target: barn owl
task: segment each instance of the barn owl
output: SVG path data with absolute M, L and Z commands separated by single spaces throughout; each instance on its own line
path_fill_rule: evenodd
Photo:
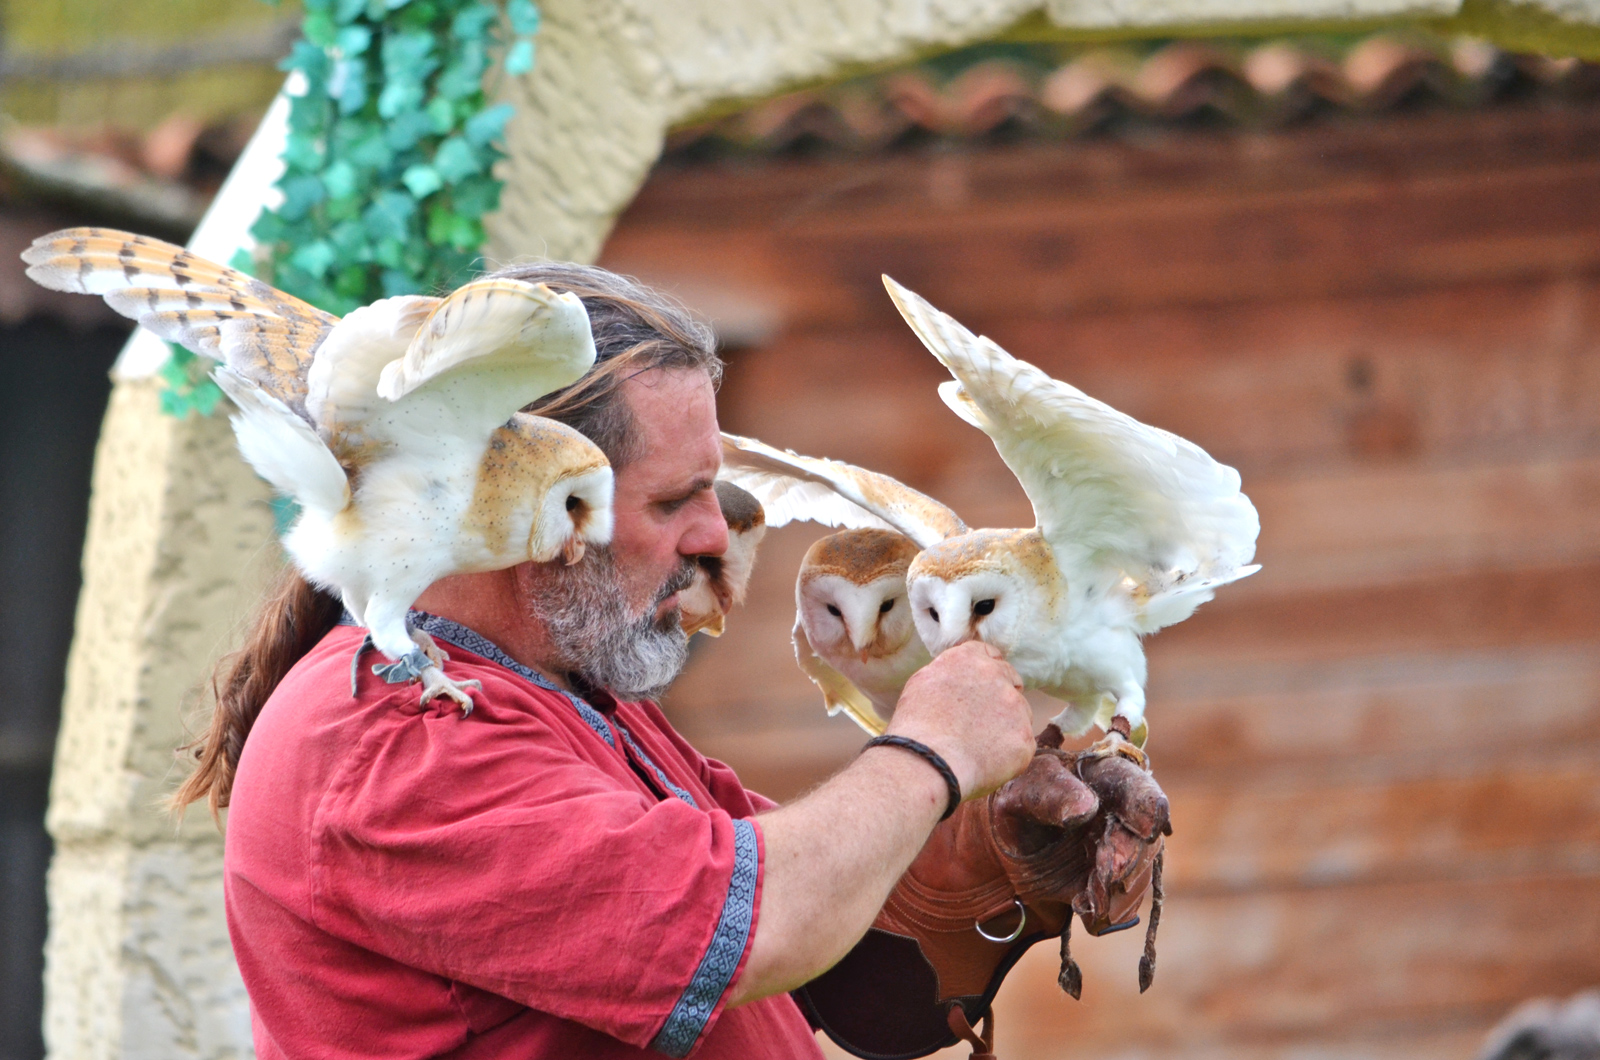
M 829 714 L 844 713 L 870 734 L 881 734 L 905 681 L 931 658 L 915 628 L 907 598 L 906 571 L 921 548 L 967 529 L 952 510 L 888 477 L 837 461 L 800 456 L 750 439 L 724 434 L 722 475 L 760 497 L 771 526 L 802 519 L 849 528 L 815 542 L 802 561 L 796 585 L 796 620 L 792 639 L 800 667 L 822 691 Z
M 801 517 L 828 525 L 897 529 L 920 547 L 904 573 L 919 642 L 932 656 L 968 639 L 978 638 L 1003 650 L 1028 685 L 1067 703 L 1055 724 L 1075 735 L 1098 723 L 1108 733 L 1098 750 L 1143 760 L 1146 666 L 1140 637 L 1188 617 L 1219 586 L 1249 575 L 1259 523 L 1254 508 L 1239 490 L 1239 476 L 1184 439 L 1140 423 L 1004 352 L 885 278 L 894 301 L 922 340 L 957 378 L 939 387 L 942 399 L 963 419 L 988 433 L 1036 508 L 1036 528 L 968 530 L 948 509 L 889 478 L 850 465 L 782 452 L 748 439 L 725 439 L 724 473 L 761 497 L 773 524 Z M 932 510 L 949 513 L 938 521 L 907 516 Z
M 724 630 L 725 617 L 732 608 L 743 603 L 753 569 L 756 551 L 767 529 L 763 507 L 754 496 L 729 481 L 717 480 L 714 487 L 729 533 L 728 549 L 720 556 L 702 556 L 698 558 L 694 583 L 679 596 L 682 628 L 687 635 L 698 633 L 718 638 Z
M 1240 475 L 1185 439 L 1139 422 L 1013 356 L 884 276 L 889 295 L 923 343 L 956 378 L 939 386 L 940 396 L 959 417 L 988 434 L 1034 506 L 1037 526 L 1027 530 L 980 530 L 952 536 L 923 550 L 908 569 L 908 583 L 917 630 L 933 655 L 974 637 L 1000 648 L 1028 684 L 1070 704 L 1057 723 L 1066 731 L 1082 731 L 1099 721 L 1113 751 L 1130 754 L 1121 737 L 1143 745 L 1146 663 L 1140 637 L 1189 617 L 1220 586 L 1252 574 L 1259 515 L 1240 489 Z
M 242 455 L 260 475 L 303 509 L 283 543 L 310 582 L 337 593 L 391 662 L 373 669 L 391 683 L 421 681 L 423 703 L 443 695 L 470 713 L 472 681 L 455 683 L 439 669 L 446 656 L 425 634 L 407 629 L 407 609 L 428 586 L 445 575 L 503 569 L 522 561 L 579 560 L 586 546 L 610 541 L 612 471 L 600 449 L 570 427 L 519 412 L 520 407 L 578 379 L 596 359 L 587 314 L 579 298 L 538 285 L 498 279 L 475 280 L 445 297 L 389 297 L 338 319 L 239 272 L 195 257 L 179 247 L 123 232 L 83 227 L 43 236 L 24 255 L 30 278 L 51 289 L 102 295 L 110 306 L 166 339 L 223 362 L 213 376 L 238 409 L 232 420 Z

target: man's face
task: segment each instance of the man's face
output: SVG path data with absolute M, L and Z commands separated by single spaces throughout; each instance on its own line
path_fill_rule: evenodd
M 615 475 L 614 530 L 610 548 L 617 561 L 630 613 L 654 605 L 659 618 L 677 609 L 677 593 L 657 603 L 657 591 L 695 555 L 721 555 L 728 546 L 727 527 L 713 489 L 722 454 L 713 388 L 706 374 L 696 369 L 647 371 L 622 383 L 622 392 L 629 405 L 640 440 L 639 456 Z
M 720 555 L 727 547 L 727 527 L 712 487 L 720 461 L 720 439 L 711 384 L 703 372 L 652 370 L 622 384 L 638 435 L 639 455 L 616 474 L 613 541 L 606 549 L 591 549 L 585 559 L 570 569 L 547 563 L 523 568 L 528 613 L 543 624 L 557 658 L 550 660 L 588 683 L 608 688 L 625 697 L 655 697 L 677 675 L 687 657 L 687 640 L 679 622 L 677 594 L 691 583 L 696 555 Z

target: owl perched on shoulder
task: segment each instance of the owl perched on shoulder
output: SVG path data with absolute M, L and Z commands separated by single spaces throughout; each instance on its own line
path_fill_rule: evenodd
M 389 297 L 338 319 L 244 274 L 154 239 L 112 230 L 81 227 L 41 237 L 23 254 L 31 279 L 55 290 L 101 295 L 112 308 L 171 342 L 221 362 L 213 376 L 237 408 L 232 420 L 242 455 L 259 474 L 302 508 L 283 545 L 310 582 L 337 594 L 390 662 L 373 668 L 389 682 L 420 681 L 423 702 L 446 696 L 470 713 L 472 681 L 454 682 L 440 669 L 447 657 L 425 633 L 407 628 L 407 609 L 428 586 L 446 575 L 503 569 L 525 561 L 580 560 L 586 547 L 611 540 L 612 470 L 600 449 L 570 427 L 519 412 L 523 406 L 580 378 L 596 359 L 586 311 L 577 296 L 506 278 L 476 280 L 444 297 Z

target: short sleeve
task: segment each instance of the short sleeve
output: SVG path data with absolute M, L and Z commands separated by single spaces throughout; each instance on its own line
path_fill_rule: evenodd
M 619 757 L 613 764 L 595 734 L 551 724 L 549 717 L 490 708 L 465 721 L 452 713 L 414 712 L 368 730 L 328 789 L 313 832 L 313 914 L 319 928 L 403 963 L 480 988 L 669 1056 L 687 1056 L 713 1025 L 747 956 L 760 902 L 762 839 L 757 825 L 720 809 L 703 810 L 672 797 L 658 802 L 632 784 Z

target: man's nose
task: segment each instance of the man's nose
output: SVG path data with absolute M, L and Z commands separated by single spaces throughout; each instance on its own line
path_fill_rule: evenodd
M 727 524 L 713 490 L 707 490 L 687 506 L 689 513 L 689 522 L 680 538 L 678 550 L 681 555 L 689 556 L 702 555 L 720 556 L 726 552 L 729 542 L 729 534 Z

